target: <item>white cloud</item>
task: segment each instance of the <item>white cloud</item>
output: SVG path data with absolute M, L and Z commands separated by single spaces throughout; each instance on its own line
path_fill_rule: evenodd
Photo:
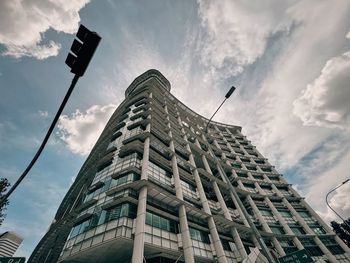
M 306 201 L 308 201 L 326 221 L 339 220 L 339 218 L 326 206 L 325 199 L 327 193 L 348 178 L 350 178 L 348 171 L 348 165 L 350 161 L 350 151 L 348 150 L 349 142 L 340 148 L 347 148 L 346 152 L 340 155 L 335 148 L 328 153 L 332 156 L 338 156 L 333 160 L 333 164 L 331 163 L 327 166 L 323 165 L 322 161 L 328 162 L 330 159 L 323 160 L 320 158 L 312 166 L 316 165 L 313 170 L 312 167 L 306 169 L 310 172 L 306 175 L 310 176 L 303 188 L 306 195 Z M 345 218 L 349 217 L 350 213 L 350 199 L 348 198 L 350 194 L 350 181 L 348 183 L 338 189 L 329 197 L 330 205 L 334 209 Z M 328 158 L 326 153 L 318 157 Z M 317 162 L 320 166 L 317 167 Z M 321 169 L 322 167 L 326 169 Z
M 44 118 L 47 118 L 49 115 L 50 114 L 46 111 L 42 111 L 40 110 L 38 111 L 39 115 L 40 116 Z
M 0 42 L 6 48 L 2 55 L 9 55 L 17 58 L 25 56 L 34 57 L 38 59 L 44 59 L 51 56 L 56 56 L 60 48 L 60 44 L 51 41 L 44 43 L 44 33 L 51 28 L 59 32 L 73 33 L 77 30 L 80 19 L 79 12 L 90 0 L 76 0 L 72 1 L 62 0 L 56 1 L 52 0 L 46 1 L 35 0 L 29 1 L 13 0 L 0 1 Z
M 110 104 L 105 106 L 93 105 L 83 113 L 78 110 L 70 116 L 64 115 L 60 117 L 58 126 L 60 139 L 65 142 L 70 150 L 74 153 L 82 155 L 85 155 L 89 153 L 116 107 L 114 104 Z
M 262 2 L 258 1 L 234 1 L 230 0 L 220 1 L 215 1 L 199 0 L 199 15 L 203 26 L 205 30 L 203 38 L 200 45 L 201 51 L 200 57 L 203 64 L 209 67 L 214 74 L 231 75 L 235 75 L 243 71 L 244 66 L 254 63 L 265 51 L 268 39 L 272 35 L 278 31 L 289 30 L 292 20 L 288 13 L 288 7 L 291 1 L 285 1 L 271 0 Z
M 335 57 L 327 61 L 320 75 L 314 80 L 312 84 L 309 84 L 298 99 L 294 101 L 294 113 L 303 121 L 304 125 L 313 125 L 334 128 L 348 128 L 350 124 L 350 91 L 349 87 L 350 79 L 350 51 L 340 56 Z

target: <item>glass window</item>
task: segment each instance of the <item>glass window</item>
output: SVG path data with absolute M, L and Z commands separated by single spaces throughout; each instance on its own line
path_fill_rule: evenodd
M 333 255 L 337 255 L 345 253 L 345 252 L 339 245 L 336 245 L 332 246 L 327 246 L 327 247 Z
M 260 210 L 261 214 L 264 216 L 273 216 L 272 212 L 268 210 Z
M 302 227 L 290 227 L 294 234 L 299 235 L 301 235 L 306 234 L 306 233 Z
M 114 207 L 107 209 L 106 212 L 104 222 L 105 223 L 110 221 L 116 219 L 123 217 L 135 218 L 136 212 L 136 206 L 133 204 L 127 203 L 123 203 L 125 204 L 120 204 Z
M 282 227 L 276 226 L 270 226 L 271 231 L 276 234 L 283 234 L 285 233 Z
M 279 211 L 279 212 L 283 217 L 287 218 L 291 218 L 292 216 L 290 212 L 288 211 Z
M 189 228 L 191 239 L 200 241 L 205 243 L 210 244 L 210 242 L 208 234 L 199 230 L 189 227 Z
M 157 215 L 153 215 L 152 221 L 152 225 L 155 227 L 160 228 L 160 217 Z
M 106 215 L 107 211 L 106 210 L 102 210 L 99 218 L 98 225 L 103 224 L 106 220 Z
M 148 174 L 151 180 L 152 179 L 153 179 L 161 184 L 165 184 L 171 186 L 171 174 L 157 165 L 152 162 L 149 162 L 148 170 Z
M 148 212 L 146 214 L 146 224 L 151 225 L 152 225 L 152 214 Z
M 155 214 L 148 211 L 146 213 L 146 224 L 151 225 L 151 226 L 165 230 L 169 232 L 175 233 L 179 233 L 178 232 L 177 222 Z
M 300 211 L 298 212 L 301 217 L 306 218 L 310 218 L 311 217 L 309 213 L 306 211 Z
M 324 229 L 321 227 L 312 227 L 312 230 L 318 235 L 325 234 L 326 233 Z
M 71 233 L 70 232 L 70 237 L 74 237 L 79 234 L 79 232 L 81 225 L 80 224 L 78 225 L 73 227 Z
M 228 240 L 221 239 L 221 242 L 224 250 L 228 251 L 232 251 L 232 249 Z

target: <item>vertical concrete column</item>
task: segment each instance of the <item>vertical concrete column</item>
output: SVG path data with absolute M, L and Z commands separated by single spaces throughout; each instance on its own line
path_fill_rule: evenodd
M 310 227 L 308 225 L 304 220 L 294 208 L 288 201 L 286 198 L 283 198 L 282 201 L 296 218 L 306 231 L 309 234 L 314 234 Z M 313 238 L 315 242 L 319 247 L 322 251 L 332 263 L 336 263 L 337 261 L 336 259 L 323 243 L 322 243 L 320 239 L 317 236 Z
M 196 168 L 192 171 L 195 180 L 197 189 L 199 194 L 202 205 L 205 212 L 211 216 L 208 219 L 208 225 L 213 244 L 217 255 L 218 261 L 220 263 L 228 263 L 223 248 L 221 241 L 218 234 L 214 220 L 212 216 L 210 208 L 201 181 L 199 174 Z M 194 160 L 192 152 L 189 159 L 192 166 L 196 167 L 195 161 Z M 187 143 L 188 149 L 190 151 L 189 145 Z
M 143 187 L 142 187 L 139 193 L 138 205 L 137 212 L 137 216 L 135 222 L 136 222 L 136 226 L 134 239 L 133 248 L 132 263 L 138 263 L 143 262 L 144 254 L 144 250 L 145 228 L 146 209 L 147 203 L 147 187 L 145 186 Z
M 266 231 L 272 233 L 271 229 L 270 228 L 264 219 L 259 210 L 255 204 L 253 200 L 249 194 L 247 197 L 247 199 L 254 212 L 258 218 L 258 219 L 262 225 L 262 226 L 265 232 Z M 286 255 L 282 247 L 278 241 L 274 236 L 272 239 L 272 241 L 278 253 L 282 256 Z
M 229 220 L 232 221 L 232 219 L 228 209 L 225 202 L 223 198 L 220 190 L 216 181 L 212 181 L 212 186 L 216 195 L 217 198 L 220 204 L 220 206 L 224 214 L 224 217 Z M 234 240 L 238 250 L 240 254 L 243 259 L 247 257 L 247 255 L 240 237 L 236 228 L 232 228 L 231 231 L 232 236 Z M 202 160 L 204 164 L 205 168 L 208 173 L 212 174 L 210 167 L 206 158 L 203 154 L 202 156 Z
M 145 227 L 146 212 L 147 202 L 147 186 L 143 186 L 140 190 L 139 194 L 137 211 L 137 215 L 135 221 L 136 226 L 135 231 L 133 247 L 132 263 L 138 263 L 143 262 L 144 254 Z M 148 180 L 148 169 L 149 157 L 150 137 L 146 137 L 144 144 L 144 149 L 142 162 L 141 175 L 141 180 Z M 145 131 L 150 131 L 150 124 L 148 124 Z
M 265 201 L 269 207 L 272 211 L 273 215 L 277 218 L 279 222 L 288 235 L 294 235 L 293 231 L 291 230 L 289 226 L 281 215 L 275 207 L 268 197 L 267 198 L 266 196 Z M 299 241 L 297 237 L 293 237 L 293 241 L 298 249 L 300 250 L 304 248 L 300 241 Z
M 305 200 L 301 200 L 302 205 L 306 208 L 307 208 L 308 211 L 318 222 L 327 232 L 332 234 L 334 233 L 333 231 L 322 219 L 309 205 Z M 350 259 L 350 248 L 336 235 L 335 234 L 335 239 L 339 246 L 343 247 L 342 248 L 349 257 Z M 294 188 L 293 191 L 295 191 Z
M 228 209 L 225 202 L 223 198 L 220 190 L 218 186 L 216 181 L 212 181 L 212 185 L 214 189 L 215 193 L 220 204 L 221 209 L 223 210 L 224 216 L 227 219 L 231 221 L 232 221 L 232 219 Z M 236 228 L 232 227 L 231 230 L 231 234 L 235 242 L 238 251 L 243 259 L 247 257 L 246 251 L 245 250 L 241 239 Z
M 336 258 L 328 249 L 317 236 L 316 238 L 315 236 L 314 240 L 315 242 L 326 256 L 331 263 L 336 263 L 338 262 Z
M 237 183 L 240 188 L 247 191 L 245 186 L 243 184 L 241 180 L 239 180 L 241 179 L 237 180 Z
M 232 235 L 235 242 L 235 244 L 239 253 L 242 258 L 243 259 L 244 259 L 248 256 L 243 244 L 243 243 L 237 230 L 234 226 L 232 229 L 231 227 L 231 235 Z
M 192 243 L 190 236 L 186 211 L 185 207 L 182 203 L 179 207 L 179 219 L 183 249 L 185 262 L 195 263 L 193 250 Z M 183 194 L 182 189 L 179 172 L 177 164 L 177 161 L 173 139 L 171 139 L 170 144 L 170 150 L 174 153 L 171 160 L 174 182 L 175 186 L 176 196 L 178 199 L 183 200 Z M 173 132 L 169 131 L 170 138 L 172 138 L 172 133 Z M 165 106 L 165 110 L 168 115 L 167 106 Z M 178 119 L 180 126 L 182 121 Z M 168 127 L 171 129 L 170 123 L 168 123 Z M 170 116 L 167 116 L 168 121 Z
M 229 220 L 232 220 L 231 216 L 225 202 L 223 198 L 220 190 L 216 181 L 212 181 L 212 186 L 221 208 L 224 214 L 224 217 Z
M 237 201 L 236 200 L 236 199 L 232 193 L 230 191 L 230 196 L 240 216 L 240 217 L 242 220 L 245 226 L 250 227 L 248 222 L 243 213 Z
M 336 234 L 334 237 L 335 240 L 338 244 L 345 252 L 349 259 L 350 257 L 350 249 Z
M 221 263 L 228 263 L 223 247 L 217 230 L 216 227 L 214 220 L 212 216 L 211 215 L 208 219 L 208 225 L 209 229 L 212 239 L 213 244 L 216 252 L 218 262 Z

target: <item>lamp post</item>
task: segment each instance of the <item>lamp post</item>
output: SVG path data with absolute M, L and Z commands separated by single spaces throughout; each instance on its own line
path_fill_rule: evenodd
M 225 102 L 232 94 L 235 90 L 236 88 L 233 86 L 232 86 L 225 96 L 225 99 L 224 100 L 217 109 L 214 113 L 209 120 L 209 121 L 206 126 L 205 131 L 207 132 L 208 127 L 211 121 L 216 114 Z
M 329 194 L 336 190 L 345 184 L 350 181 L 350 178 L 344 181 L 339 185 L 327 193 L 326 198 L 326 203 L 329 208 L 345 223 L 343 224 L 346 224 L 349 228 L 350 226 L 342 216 L 333 209 L 330 205 L 328 201 L 328 198 Z
M 269 263 L 274 263 L 275 261 L 270 252 L 258 230 L 253 222 L 250 217 L 234 186 L 232 184 L 222 166 L 219 159 L 216 156 L 210 146 L 207 140 L 206 142 L 209 152 L 212 156 L 218 168 L 220 175 L 224 181 L 228 184 L 230 192 L 232 193 L 238 204 L 251 229 L 252 229 L 253 233 L 257 240 L 261 248 Z M 224 100 L 217 109 L 209 120 L 207 124 L 205 130 L 207 134 L 208 131 L 208 127 L 212 119 L 224 103 L 232 94 L 235 90 L 235 86 L 232 86 L 226 95 Z
M 78 81 L 79 77 L 83 76 L 86 69 L 101 39 L 101 37 L 95 32 L 90 31 L 84 25 L 80 25 L 79 29 L 76 35 L 78 37 L 74 41 L 71 48 L 71 53 L 69 53 L 65 62 L 71 69 L 71 72 L 75 74 L 70 86 L 49 128 L 39 148 L 31 161 L 27 167 L 21 175 L 14 184 L 5 195 L 0 198 L 0 208 L 5 204 L 9 197 L 13 192 L 16 189 L 32 168 L 42 152 L 49 138 L 52 133 L 61 114 L 75 86 Z

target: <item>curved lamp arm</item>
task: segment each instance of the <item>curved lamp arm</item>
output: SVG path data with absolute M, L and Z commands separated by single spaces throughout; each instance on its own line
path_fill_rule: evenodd
M 335 211 L 330 205 L 328 201 L 328 198 L 329 194 L 333 192 L 345 184 L 350 181 L 350 179 L 348 179 L 344 181 L 339 185 L 327 193 L 326 198 L 326 203 L 329 208 L 344 222 L 344 224 L 348 225 L 350 227 L 349 225 L 342 216 Z

